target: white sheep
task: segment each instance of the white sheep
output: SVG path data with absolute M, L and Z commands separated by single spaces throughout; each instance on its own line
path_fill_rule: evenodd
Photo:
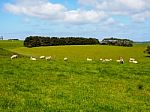
M 40 59 L 44 59 L 46 57 L 44 56 L 40 56 Z
M 129 61 L 135 61 L 135 59 L 133 58 L 129 58 Z
M 67 61 L 69 59 L 66 57 L 65 56 L 64 61 Z
M 119 60 L 116 60 L 116 62 L 123 64 L 124 62 L 123 58 L 121 56 Z
M 102 57 L 101 59 L 100 57 L 100 61 L 103 61 Z
M 50 56 L 44 58 L 47 60 L 51 60 L 53 58 Z
M 102 62 L 109 62 L 113 60 L 111 59 L 106 59 L 102 60 Z
M 132 63 L 138 64 L 137 63 L 139 62 L 137 61 L 133 58 L 129 58 L 129 62 Z
M 30 57 L 30 61 L 31 60 L 35 61 L 36 59 L 37 58 Z
M 139 62 L 135 60 L 133 61 L 132 62 L 132 63 L 137 64 Z
M 105 59 L 106 62 L 112 61 L 109 59 Z
M 124 62 L 124 60 L 121 56 L 120 58 L 120 63 L 123 64 Z
M 121 60 L 116 60 L 116 62 L 120 63 Z
M 92 59 L 88 58 L 87 57 L 87 61 L 92 61 Z
M 136 60 L 133 58 L 129 58 L 129 62 L 132 63 L 134 63 L 132 62 Z
M 11 59 L 17 58 L 19 56 L 17 55 L 13 55 L 12 54 Z

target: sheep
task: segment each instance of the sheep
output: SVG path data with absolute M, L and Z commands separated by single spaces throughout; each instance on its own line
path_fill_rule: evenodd
M 137 61 L 133 58 L 129 58 L 129 62 L 132 63 L 138 64 L 137 63 L 139 62 Z
M 116 62 L 123 64 L 124 62 L 124 60 L 116 60 Z
M 123 58 L 121 56 L 120 58 L 120 63 L 123 64 L 124 62 Z
M 103 61 L 102 57 L 101 59 L 100 57 L 100 61 Z
M 11 59 L 17 58 L 19 56 L 17 55 L 13 55 L 12 54 Z
M 136 60 L 132 61 L 132 63 L 137 64 L 138 62 L 139 61 L 134 61 Z
M 133 58 L 129 58 L 129 62 L 133 63 L 132 62 L 136 60 Z
M 116 60 L 116 62 L 120 63 L 120 60 Z
M 111 59 L 106 59 L 102 60 L 102 62 L 109 62 L 113 60 Z
M 112 60 L 113 59 L 105 59 L 106 62 L 108 62 Z
M 30 61 L 31 60 L 35 61 L 36 59 L 37 58 L 30 57 Z
M 44 56 L 40 56 L 40 59 L 44 59 L 46 57 Z
M 47 60 L 51 60 L 53 58 L 50 56 L 44 58 Z
M 129 61 L 135 61 L 135 59 L 133 58 L 129 58 Z
M 87 61 L 92 61 L 92 59 L 88 58 L 87 57 Z
M 109 59 L 105 59 L 106 62 L 111 61 Z
M 119 60 L 116 60 L 116 62 L 123 64 L 124 62 L 123 58 L 121 56 Z
M 65 56 L 64 61 L 67 61 L 69 59 L 66 57 Z

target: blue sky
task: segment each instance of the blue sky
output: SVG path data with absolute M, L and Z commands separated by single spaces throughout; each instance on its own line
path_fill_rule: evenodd
M 5 39 L 13 38 L 26 39 L 24 38 L 31 35 L 52 36 L 71 36 L 92 37 L 97 38 L 101 40 L 106 37 L 111 37 L 128 38 L 137 41 L 150 41 L 150 0 L 0 0 L 0 18 L 1 16 L 0 23 L 1 27 L 0 28 L 0 35 L 4 36 Z

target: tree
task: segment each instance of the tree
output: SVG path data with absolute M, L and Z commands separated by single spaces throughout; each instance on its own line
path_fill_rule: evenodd
M 119 46 L 132 47 L 133 45 L 133 41 L 128 39 L 121 39 L 110 37 L 112 38 L 105 38 L 101 41 L 101 45 L 110 45 Z
M 143 52 L 150 54 L 150 46 L 147 46 L 147 49 Z
M 76 37 L 65 37 L 61 38 L 57 37 L 46 37 L 34 36 L 30 36 L 26 38 L 24 42 L 24 46 L 27 47 L 33 47 L 46 46 L 50 46 L 65 45 L 90 45 L 99 44 L 99 40 L 94 38 L 90 38 Z
M 37 47 L 41 46 L 40 37 L 36 36 L 29 36 L 31 37 L 27 37 L 24 42 L 24 46 L 27 47 Z

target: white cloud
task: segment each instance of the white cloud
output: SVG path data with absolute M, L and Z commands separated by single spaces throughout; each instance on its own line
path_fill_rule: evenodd
M 107 18 L 107 14 L 103 11 L 87 10 L 89 11 L 77 9 L 75 10 L 66 10 L 68 9 L 64 6 L 60 4 L 53 4 L 47 0 L 31 0 L 33 1 L 27 0 L 19 0 L 14 3 L 9 3 L 5 4 L 5 10 L 9 11 L 8 12 L 20 15 L 20 14 L 43 19 L 56 21 L 72 23 L 79 24 L 92 23 L 96 23 L 103 20 L 103 19 Z
M 103 0 L 97 0 L 96 5 L 95 3 L 96 7 L 96 8 L 104 10 L 116 12 L 115 11 L 119 12 L 118 11 L 131 13 L 139 11 L 144 10 L 145 7 L 146 9 L 147 2 L 144 0 L 109 0 L 103 1 L 105 0 L 101 1 Z M 101 2 L 98 2 L 99 1 Z
M 19 1 L 14 4 L 12 4 L 8 3 L 4 5 L 6 6 L 4 6 L 6 10 L 12 13 L 17 14 L 22 14 L 24 15 L 36 17 L 44 19 L 59 19 L 63 17 L 63 15 L 64 17 L 63 12 L 67 10 L 66 9 L 63 5 L 59 4 L 53 4 L 49 2 L 46 0 L 45 1 L 39 0 L 32 0 L 34 1 L 26 0 L 17 0 Z
M 94 5 L 99 1 L 97 0 L 78 0 L 78 3 L 84 5 Z
M 141 13 L 150 11 L 150 0 L 78 0 L 78 3 L 82 5 L 88 6 L 89 8 L 89 5 L 92 9 L 106 11 L 104 12 L 111 16 L 118 15 L 122 15 L 129 16 L 135 20 L 135 18 L 139 17 L 140 15 L 140 18 L 138 19 L 145 20 L 149 18 L 150 18 L 147 13 L 141 14 Z
M 101 11 L 96 11 L 92 10 L 88 11 L 74 10 L 66 12 L 65 21 L 71 23 L 80 23 L 78 24 L 83 23 L 97 23 L 104 20 L 104 19 L 108 17 L 105 12 Z
M 143 9 L 145 7 L 146 3 L 144 0 L 116 0 L 116 2 L 118 2 L 119 4 L 119 2 L 126 7 L 130 9 L 134 9 L 132 10 L 136 9 L 135 10 Z
M 116 21 L 112 18 L 108 18 L 104 23 L 104 25 L 112 25 L 116 23 Z
M 132 18 L 135 22 L 143 22 L 147 19 L 150 18 L 150 11 L 146 11 L 141 13 L 135 14 L 133 15 Z
M 113 16 L 118 15 L 128 16 L 132 18 L 133 21 L 140 21 L 140 22 L 144 21 L 149 18 L 150 18 L 150 13 L 149 15 L 150 9 L 150 0 L 78 0 L 78 3 L 85 7 L 85 8 L 80 9 L 80 5 L 76 10 L 72 10 L 66 9 L 68 8 L 61 4 L 55 4 L 48 1 L 50 0 L 17 0 L 13 3 L 9 3 L 5 4 L 4 8 L 9 12 L 18 15 L 25 15 L 30 17 L 34 17 L 46 20 L 64 22 L 64 23 L 81 24 L 91 24 L 104 22 L 102 23 L 107 24 L 114 24 L 115 22 Z M 86 7 L 88 7 L 88 10 L 85 10 L 87 9 Z

